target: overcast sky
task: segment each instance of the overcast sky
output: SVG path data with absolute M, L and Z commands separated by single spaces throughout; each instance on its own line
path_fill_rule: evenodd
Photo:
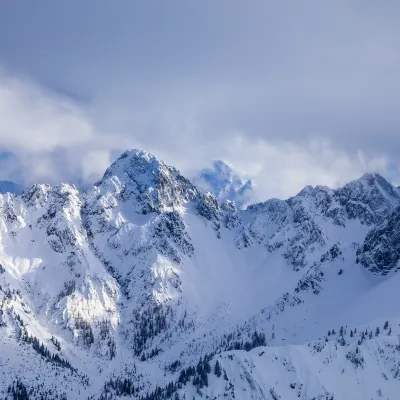
M 88 181 L 98 178 L 117 155 L 128 148 L 144 148 L 189 174 L 216 158 L 226 160 L 256 179 L 259 198 L 292 196 L 306 184 L 339 185 L 368 171 L 379 171 L 395 184 L 400 184 L 400 1 L 266 1 L 205 0 L 193 1 L 71 0 L 64 2 L 51 0 L 15 1 L 2 2 L 0 17 L 0 179 L 13 179 L 28 184 L 33 182 Z

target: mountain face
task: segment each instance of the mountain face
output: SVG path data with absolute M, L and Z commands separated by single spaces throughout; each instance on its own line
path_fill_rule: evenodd
M 238 207 L 241 207 L 248 204 L 253 196 L 253 190 L 252 181 L 243 177 L 240 173 L 235 172 L 233 168 L 229 166 L 221 160 L 214 160 L 211 168 L 207 168 L 200 171 L 199 175 L 194 178 L 193 181 L 197 187 L 204 191 L 210 191 L 221 203 L 227 200 L 234 201 Z
M 124 153 L 94 186 L 81 192 L 73 185 L 36 185 L 18 194 L 0 194 L 0 399 L 202 399 L 397 399 L 400 388 L 400 306 L 396 300 L 400 279 L 400 191 L 378 174 L 367 174 L 339 189 L 308 186 L 289 200 L 272 199 L 241 209 L 231 200 L 220 201 L 215 195 L 201 190 L 172 167 L 143 151 L 133 150 Z

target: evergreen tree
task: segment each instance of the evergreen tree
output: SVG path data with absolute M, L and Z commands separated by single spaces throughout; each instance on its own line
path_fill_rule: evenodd
M 219 378 L 221 375 L 221 368 L 219 363 L 217 359 L 214 370 L 214 374 Z
M 224 377 L 223 375 L 224 380 L 228 381 L 228 378 L 225 369 L 224 372 Z
M 386 330 L 388 328 L 389 324 L 389 323 L 387 320 L 384 325 L 384 329 Z

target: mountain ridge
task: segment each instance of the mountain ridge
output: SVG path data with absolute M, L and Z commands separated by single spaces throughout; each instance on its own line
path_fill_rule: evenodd
M 19 194 L 0 194 L 0 343 L 8 349 L 0 362 L 2 396 L 26 389 L 32 398 L 104 399 L 131 398 L 152 399 L 196 397 L 259 399 L 300 398 L 393 398 L 400 385 L 396 373 L 400 357 L 394 352 L 400 319 L 400 307 L 390 301 L 395 295 L 398 281 L 400 192 L 378 174 L 368 174 L 337 189 L 310 185 L 288 200 L 272 199 L 240 209 L 233 201 L 220 202 L 212 193 L 204 193 L 176 170 L 145 151 L 128 150 L 106 170 L 105 174 L 93 187 L 80 193 L 74 185 L 35 185 Z M 356 381 L 362 382 L 363 392 L 359 395 L 340 373 L 344 367 Z M 316 370 L 326 364 L 328 356 L 332 380 Z M 283 368 L 282 377 L 271 378 L 273 368 Z M 374 363 L 379 363 L 387 379 L 374 369 Z M 343 383 L 341 389 L 334 383 L 335 379 Z M 375 334 L 378 327 L 383 336 Z

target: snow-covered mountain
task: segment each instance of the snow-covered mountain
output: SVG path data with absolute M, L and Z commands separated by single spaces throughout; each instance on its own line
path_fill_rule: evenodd
M 239 207 L 249 204 L 254 194 L 252 181 L 246 177 L 241 173 L 237 172 L 233 167 L 220 160 L 214 160 L 210 168 L 202 169 L 193 179 L 193 183 L 201 190 L 211 192 L 221 202 L 228 200 L 235 201 L 236 205 Z
M 41 399 L 267 399 L 397 399 L 400 388 L 400 303 L 396 301 L 400 278 L 400 191 L 378 174 L 367 174 L 339 189 L 309 186 L 288 200 L 271 199 L 242 210 L 232 201 L 221 202 L 211 193 L 200 190 L 176 170 L 145 151 L 129 150 L 109 167 L 100 181 L 82 193 L 73 185 L 36 185 L 17 195 L 8 192 L 0 197 L 0 398 Z

